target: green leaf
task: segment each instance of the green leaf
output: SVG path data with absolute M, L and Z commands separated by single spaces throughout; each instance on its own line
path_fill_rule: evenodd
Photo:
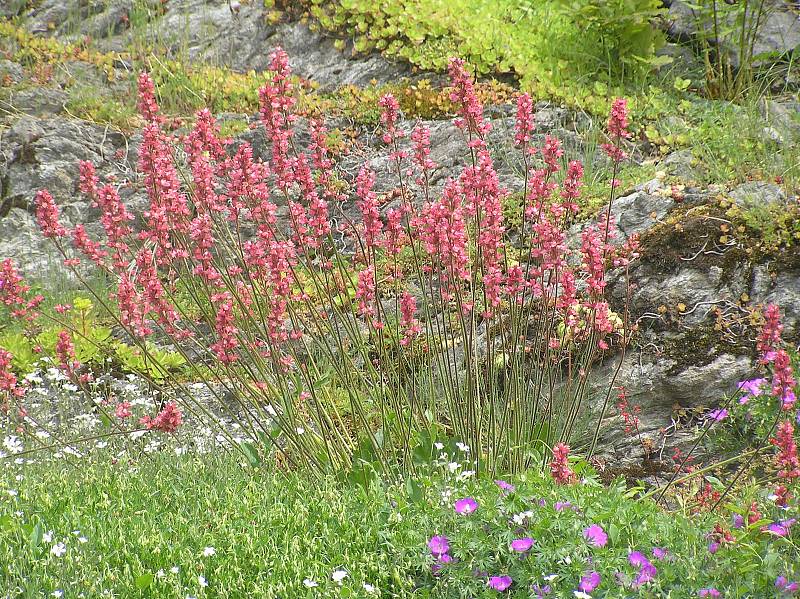
M 146 589 L 151 586 L 154 581 L 154 576 L 149 573 L 145 573 L 138 576 L 135 580 L 135 585 L 137 589 L 142 590 Z
M 412 502 L 416 503 L 420 503 L 424 497 L 424 493 L 422 487 L 419 482 L 409 477 L 406 482 L 406 491 L 409 498 Z
M 248 460 L 249 464 L 253 467 L 257 467 L 261 464 L 261 460 L 257 450 L 253 444 L 249 442 L 244 442 L 239 445 Z
M 43 536 L 43 530 L 40 524 L 38 522 L 33 528 L 29 538 L 31 547 L 35 548 L 41 543 Z

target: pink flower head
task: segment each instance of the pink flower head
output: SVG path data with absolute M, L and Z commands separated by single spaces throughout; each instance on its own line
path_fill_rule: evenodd
M 533 104 L 530 94 L 524 93 L 517 98 L 517 113 L 515 127 L 515 145 L 526 147 L 530 142 L 535 128 L 535 124 L 533 110 Z
M 140 421 L 147 429 L 153 429 L 167 433 L 171 433 L 175 432 L 182 422 L 182 414 L 175 402 L 168 402 L 155 418 L 151 418 L 147 416 L 143 417 Z
M 513 581 L 511 577 L 507 575 L 503 576 L 494 576 L 489 578 L 488 585 L 490 588 L 496 591 L 501 592 L 505 591 L 512 585 Z
M 160 122 L 164 119 L 159 114 L 159 107 L 155 98 L 155 88 L 152 78 L 145 72 L 140 72 L 138 80 L 138 97 L 137 108 L 139 112 L 146 121 L 151 122 Z
M 483 107 L 479 101 L 475 92 L 472 77 L 466 70 L 464 60 L 454 58 L 450 60 L 448 70 L 450 77 L 452 89 L 449 98 L 458 108 L 459 117 L 454 121 L 457 126 L 472 136 L 471 147 L 485 147 L 483 140 L 491 129 L 491 124 L 483 119 Z
M 132 415 L 130 402 L 124 401 L 117 404 L 115 408 L 115 415 L 117 418 L 124 419 L 129 417 Z
M 601 579 L 600 574 L 595 571 L 592 571 L 582 577 L 578 586 L 579 590 L 588 593 L 590 593 L 596 589 L 600 585 Z
M 707 597 L 718 598 L 723 596 L 717 589 L 713 588 L 703 588 L 698 591 L 698 597 Z
M 619 162 L 626 158 L 626 154 L 621 148 L 621 144 L 622 140 L 630 138 L 630 133 L 627 131 L 629 114 L 627 104 L 627 100 L 623 98 L 618 98 L 613 101 L 607 127 L 608 133 L 613 143 L 608 143 L 602 144 L 602 148 L 615 162 Z
M 652 550 L 653 557 L 656 559 L 661 560 L 665 559 L 667 556 L 668 552 L 666 549 L 658 547 L 654 547 Z
M 62 237 L 66 234 L 66 230 L 59 222 L 59 210 L 52 197 L 48 191 L 43 189 L 37 192 L 35 197 L 36 213 L 36 218 L 44 236 L 48 238 Z
M 769 440 L 771 444 L 778 448 L 778 452 L 775 458 L 775 464 L 779 470 L 778 474 L 779 478 L 792 479 L 800 477 L 800 458 L 798 458 L 797 447 L 794 437 L 794 424 L 788 419 L 781 422 L 777 428 L 776 436 Z
M 559 442 L 553 449 L 553 459 L 550 464 L 551 475 L 556 482 L 560 484 L 568 484 L 574 482 L 576 478 L 568 463 L 569 447 L 563 443 Z
M 478 504 L 476 500 L 471 497 L 461 499 L 457 500 L 454 505 L 456 513 L 461 514 L 467 515 L 472 513 L 477 510 Z
M 383 109 L 381 113 L 381 121 L 386 131 L 382 137 L 383 142 L 387 144 L 391 144 L 404 137 L 405 133 L 401 130 L 397 129 L 397 123 L 399 119 L 399 112 L 400 108 L 399 103 L 395 97 L 391 94 L 386 94 L 380 98 L 378 104 Z M 401 157 L 393 154 L 394 159 Z
M 608 536 L 600 525 L 592 524 L 583 531 L 584 538 L 592 545 L 596 547 L 603 547 L 607 544 Z
M 428 543 L 428 547 L 430 551 L 433 556 L 438 557 L 448 553 L 449 549 L 449 544 L 448 540 L 446 536 L 440 535 L 442 536 L 432 536 Z
M 512 550 L 520 553 L 524 553 L 530 550 L 535 541 L 530 537 L 522 537 L 524 538 L 514 539 L 510 545 Z

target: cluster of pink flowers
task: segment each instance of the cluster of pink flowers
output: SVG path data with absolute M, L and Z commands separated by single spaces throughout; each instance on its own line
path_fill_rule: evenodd
M 153 418 L 145 416 L 140 419 L 140 423 L 145 426 L 148 430 L 157 430 L 166 433 L 173 433 L 182 425 L 183 415 L 181 411 L 175 402 L 167 402 L 159 413 Z
M 800 477 L 800 459 L 798 459 L 797 446 L 794 437 L 794 428 L 793 423 L 789 420 L 785 420 L 778 425 L 775 437 L 769 441 L 778 448 L 778 452 L 775 458 L 775 464 L 779 468 L 778 477 L 789 480 Z
M 608 120 L 607 127 L 612 143 L 605 143 L 601 146 L 611 159 L 619 163 L 627 157 L 621 146 L 622 141 L 630 138 L 630 134 L 628 131 L 628 118 L 629 114 L 628 110 L 627 101 L 623 98 L 616 98 L 612 104 L 611 113 Z
M 69 332 L 65 330 L 59 331 L 55 351 L 59 366 L 71 379 L 75 376 L 80 364 L 76 359 L 74 344 L 71 336 Z
M 485 137 L 491 129 L 491 124 L 483 118 L 483 108 L 478 100 L 471 75 L 466 70 L 464 60 L 454 58 L 450 60 L 448 70 L 452 86 L 452 90 L 449 95 L 450 100 L 458 107 L 459 116 L 455 121 L 456 125 L 470 135 L 470 148 L 485 147 Z
M 551 475 L 555 481 L 561 484 L 570 484 L 575 482 L 576 476 L 570 467 L 568 462 L 569 452 L 569 447 L 565 444 L 559 441 L 553 448 L 553 459 L 549 464 Z
M 18 380 L 13 371 L 12 363 L 13 355 L 4 349 L 0 347 L 0 410 L 4 413 L 8 413 L 12 399 L 19 398 L 25 395 L 25 388 L 19 384 Z
M 160 115 L 159 107 L 155 98 L 155 87 L 152 78 L 145 72 L 141 72 L 138 79 L 138 97 L 137 108 L 140 114 L 149 122 L 161 122 L 162 118 Z
M 44 300 L 44 295 L 38 294 L 30 298 L 26 297 L 31 288 L 26 284 L 13 262 L 9 259 L 0 261 L 0 304 L 10 309 L 13 318 L 33 318 L 33 312 Z

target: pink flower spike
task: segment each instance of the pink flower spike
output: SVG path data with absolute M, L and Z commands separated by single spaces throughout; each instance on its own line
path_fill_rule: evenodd
M 607 535 L 600 525 L 594 524 L 584 529 L 583 534 L 584 538 L 592 545 L 596 547 L 604 547 L 608 541 L 608 537 Z
M 467 497 L 456 501 L 454 505 L 455 510 L 458 514 L 462 514 L 467 515 L 472 513 L 477 510 L 478 504 L 475 499 L 471 497 Z
M 506 575 L 504 576 L 494 576 L 489 578 L 488 585 L 491 589 L 501 592 L 506 591 L 510 587 L 513 582 L 512 578 Z

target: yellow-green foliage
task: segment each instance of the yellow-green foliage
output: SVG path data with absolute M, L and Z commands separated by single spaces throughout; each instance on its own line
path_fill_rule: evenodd
M 601 3 L 583 0 L 391 0 L 380 2 L 372 0 L 303 0 L 304 4 L 323 28 L 353 36 L 355 52 L 379 50 L 390 56 L 406 60 L 423 69 L 444 70 L 450 56 L 464 57 L 480 75 L 513 74 L 519 78 L 523 87 L 542 97 L 556 98 L 600 112 L 606 110 L 609 89 L 586 86 L 586 79 L 616 81 L 644 72 L 654 64 L 654 51 L 663 41 L 661 35 L 652 28 L 649 21 L 659 10 L 659 0 L 611 0 Z

